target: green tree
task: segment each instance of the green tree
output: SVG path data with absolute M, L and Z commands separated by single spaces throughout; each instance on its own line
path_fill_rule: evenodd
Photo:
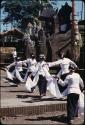
M 40 12 L 43 8 L 44 4 L 48 3 L 48 0 L 1 0 L 1 9 L 3 8 L 5 13 L 6 12 L 7 12 L 7 16 L 5 17 L 3 21 L 5 25 L 7 23 L 12 23 L 14 25 L 16 24 L 18 28 L 20 28 L 22 30 L 26 29 L 26 27 L 28 23 L 28 22 L 32 22 L 35 18 L 36 16 L 37 18 L 39 14 L 39 10 Z

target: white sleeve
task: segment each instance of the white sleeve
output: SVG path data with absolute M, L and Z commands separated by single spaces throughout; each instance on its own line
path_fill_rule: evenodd
M 22 64 L 26 66 L 28 65 L 25 63 L 28 63 L 29 59 L 22 61 Z
M 16 63 L 21 64 L 24 63 L 22 62 L 24 61 L 20 61 Z
M 12 68 L 10 67 L 15 66 L 15 62 L 13 63 L 11 63 L 11 64 L 6 67 L 8 68 Z
M 61 62 L 61 60 L 60 60 L 53 62 L 49 62 L 48 65 L 50 67 L 56 66 L 60 64 Z
M 82 88 L 84 88 L 84 83 L 81 77 L 80 76 L 79 74 L 79 83 Z
M 76 69 L 78 67 L 75 63 L 74 61 L 73 63 L 73 61 L 69 59 L 70 61 L 70 65 L 73 65 Z
M 67 76 L 64 81 L 60 79 L 58 80 L 58 84 L 60 84 L 62 86 L 66 86 L 64 85 L 68 84 L 69 77 Z
M 21 62 L 26 63 L 27 63 L 27 60 L 24 60 Z
M 35 61 L 35 67 L 37 65 L 37 61 Z
M 42 65 L 42 67 L 47 69 L 49 72 L 49 67 L 48 63 L 46 63 Z
M 34 75 L 35 74 L 39 71 L 39 64 L 37 63 L 35 67 L 36 67 L 34 71 Z
M 60 78 L 62 74 L 62 70 L 60 68 L 60 70 L 57 74 L 58 77 Z

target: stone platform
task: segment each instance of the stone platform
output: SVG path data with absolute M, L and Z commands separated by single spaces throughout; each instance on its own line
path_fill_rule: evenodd
M 54 98 L 47 90 L 47 92 L 46 96 L 41 99 L 39 97 L 39 92 L 37 86 L 34 92 L 32 93 L 27 92 L 26 87 L 25 89 L 25 84 L 21 84 L 17 87 L 14 87 L 10 86 L 8 82 L 5 78 L 6 76 L 5 71 L 1 70 L 1 82 L 0 86 L 1 96 L 0 116 L 4 116 L 21 115 L 34 115 L 41 114 L 47 112 L 62 111 L 66 111 L 66 101 L 61 100 Z

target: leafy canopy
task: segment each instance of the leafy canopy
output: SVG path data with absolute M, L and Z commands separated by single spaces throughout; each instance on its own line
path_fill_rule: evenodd
M 3 7 L 4 12 L 7 12 L 7 16 L 4 18 L 3 22 L 4 24 L 8 23 L 12 23 L 12 24 L 16 23 L 17 24 L 17 28 L 18 27 L 21 29 L 25 29 L 28 23 L 28 22 L 32 22 L 35 18 L 35 17 L 37 18 L 39 14 L 39 10 L 40 12 L 43 8 L 44 4 L 48 3 L 48 0 L 1 0 L 1 10 Z

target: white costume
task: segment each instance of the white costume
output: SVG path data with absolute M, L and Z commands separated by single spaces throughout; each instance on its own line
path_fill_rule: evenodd
M 34 77 L 34 70 L 35 72 L 37 62 L 36 59 L 33 59 L 29 58 L 31 59 L 27 58 L 29 59 L 23 61 L 23 64 L 26 65 L 27 63 L 27 70 L 26 74 L 24 78 L 24 81 L 26 81 L 28 76 L 28 72 L 31 72 Z
M 73 73 L 71 74 L 70 74 L 66 77 L 64 81 L 63 81 L 60 79 L 58 83 L 62 85 L 62 86 L 66 86 L 64 85 L 68 84 L 67 93 L 68 94 L 73 93 L 80 94 L 81 92 L 80 88 L 79 87 L 80 84 L 83 88 L 84 86 L 83 81 L 78 73 Z
M 69 66 L 71 66 L 71 65 L 75 67 L 77 67 L 77 66 L 74 62 L 69 59 L 64 57 L 64 58 L 57 61 L 48 63 L 49 67 L 51 67 L 55 66 L 60 65 L 61 69 L 58 74 L 58 76 L 60 76 L 64 74 L 69 73 Z
M 12 52 L 13 56 L 13 58 L 16 58 L 17 57 L 17 53 L 16 50 Z
M 84 112 L 84 94 L 81 92 L 80 87 L 80 85 L 83 89 L 84 88 L 84 84 L 83 81 L 78 73 L 74 73 L 73 71 L 73 73 L 68 75 L 63 82 L 60 78 L 58 82 L 58 83 L 62 85 L 63 86 L 67 84 L 68 84 L 68 85 L 67 89 L 66 89 L 64 94 L 67 95 L 72 93 L 79 94 L 79 99 L 78 103 L 79 113 L 83 114 Z
M 62 94 L 60 92 L 58 88 L 57 81 L 56 79 L 51 76 L 49 72 L 49 68 L 45 61 L 41 61 L 43 62 L 39 62 L 36 67 L 35 73 L 35 77 L 34 77 L 33 81 L 29 82 L 31 80 L 28 76 L 28 79 L 27 79 L 25 87 L 26 87 L 28 91 L 31 91 L 31 88 L 36 86 L 38 82 L 39 79 L 39 75 L 41 75 L 45 77 L 47 81 L 47 90 L 49 90 L 51 94 L 55 97 L 60 98 L 62 97 Z
M 22 66 L 23 61 L 17 61 L 19 62 L 15 62 L 11 64 L 8 66 L 7 67 L 8 69 L 12 67 L 13 66 L 15 66 L 15 70 L 14 68 L 13 72 L 9 72 L 7 69 L 7 78 L 11 79 L 12 81 L 14 77 L 15 78 L 17 78 L 17 79 L 21 81 L 19 82 L 24 82 L 24 81 L 21 76 L 19 72 L 23 71 Z
M 26 82 L 26 86 L 28 86 L 27 90 L 28 88 L 29 92 L 33 86 L 34 88 L 37 84 L 39 77 L 40 74 L 44 76 L 45 76 L 45 74 L 43 68 L 47 66 L 44 64 L 47 64 L 43 61 L 41 64 L 40 62 L 38 63 L 37 64 L 33 73 L 35 77 L 34 76 L 33 83 L 31 83 L 31 87 L 29 81 L 29 76 Z

